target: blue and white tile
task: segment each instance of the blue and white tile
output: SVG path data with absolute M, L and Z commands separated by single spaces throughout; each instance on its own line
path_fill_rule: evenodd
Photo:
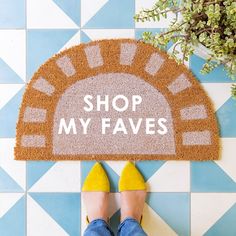
M 159 235 L 172 236 L 177 236 L 177 234 L 161 217 L 147 204 L 145 204 L 143 212 L 142 225 L 143 228 L 148 235 L 153 236 L 157 234 Z
M 0 84 L 20 84 L 24 83 L 24 80 L 20 78 L 20 77 L 0 56 Z
M 78 30 L 74 29 L 45 29 L 41 30 L 29 30 L 27 34 L 27 76 L 29 80 L 32 76 L 40 66 L 42 64 L 48 59 L 52 56 L 60 51 L 65 45 L 69 46 L 70 42 L 78 39 Z M 76 37 L 76 39 L 73 38 Z
M 227 193 L 192 193 L 191 196 L 191 236 L 208 235 L 226 235 L 232 236 L 236 233 L 234 225 L 228 225 L 226 220 L 225 225 L 222 226 L 223 232 L 224 230 L 223 234 L 219 232 L 215 232 L 215 234 L 210 233 L 212 227 L 214 229 L 214 225 L 222 218 L 227 217 L 227 213 L 233 206 L 235 214 L 236 193 L 229 194 Z
M 109 0 L 81 0 L 81 27 L 84 27 L 87 22 L 101 9 L 104 5 L 108 3 Z
M 6 0 L 1 0 L 0 3 L 0 28 L 11 28 L 15 29 L 24 28 L 25 26 L 25 0 L 10 0 L 12 1 Z
M 236 143 L 236 138 L 221 138 L 221 147 L 222 145 L 221 154 L 221 159 L 217 161 L 210 161 L 202 163 L 203 162 L 191 162 L 191 191 L 194 192 L 236 192 L 236 162 L 234 152 L 235 147 Z
M 215 110 L 217 111 L 231 96 L 231 83 L 201 83 L 201 84 L 213 103 L 214 107 Z M 220 93 L 220 97 L 219 95 Z
M 24 81 L 25 81 L 26 69 L 26 49 L 25 44 L 26 41 L 25 30 L 0 30 L 0 37 L 1 41 L 0 46 L 0 58 Z
M 15 161 L 14 158 L 14 153 L 15 139 L 0 139 L 0 166 L 1 170 L 5 172 L 6 175 L 8 175 L 9 181 L 14 181 L 16 187 L 11 189 L 11 191 L 20 191 L 24 191 L 26 187 L 26 162 L 24 161 Z M 4 179 L 0 179 L 0 182 L 5 182 L 4 185 L 7 185 L 7 181 L 6 178 Z M 4 190 L 0 188 L 0 192 Z
M 148 191 L 151 192 L 189 192 L 190 190 L 190 162 L 188 161 L 166 161 L 147 181 Z
M 150 193 L 148 194 L 147 203 L 155 212 L 157 214 L 163 219 L 164 223 L 162 222 L 162 226 L 164 224 L 164 230 L 166 225 L 167 224 L 176 234 L 177 235 L 186 236 L 190 235 L 190 219 L 189 215 L 190 209 L 190 194 L 188 193 L 181 193 L 177 192 L 179 193 Z M 158 228 L 155 228 L 155 234 L 151 234 L 151 236 L 155 236 L 159 233 Z M 170 232 L 170 235 L 173 235 L 173 232 Z M 161 233 L 160 231 L 160 235 L 166 235 Z
M 82 27 L 85 28 L 98 28 L 113 29 L 120 28 L 124 29 L 128 28 L 134 28 L 134 23 L 133 18 L 135 10 L 135 1 L 119 0 L 110 0 L 105 2 L 103 1 L 95 1 L 95 5 L 91 7 L 94 4 L 89 1 L 92 4 L 89 6 L 89 3 L 85 4 L 83 1 L 88 1 L 86 0 L 82 0 L 82 6 L 83 12 L 81 21 L 83 22 Z M 93 9 L 89 10 L 89 15 L 85 16 L 86 9 L 88 9 L 88 6 Z
M 24 84 L 0 84 L 0 110 L 17 94 L 24 86 Z
M 28 191 L 31 192 L 80 192 L 80 188 L 81 184 L 80 179 L 80 162 L 78 161 L 69 161 L 67 162 L 57 162 L 42 175 L 41 176 L 32 186 Z M 40 168 L 40 166 L 37 167 Z
M 10 236 L 14 235 L 21 236 L 25 236 L 26 234 L 26 213 L 25 215 L 26 211 L 25 196 L 23 194 L 19 193 L 0 193 L 0 235 L 5 236 Z
M 80 11 L 78 3 L 76 6 L 74 0 L 72 5 L 74 7 L 70 10 L 69 14 L 72 14 L 72 17 L 69 16 L 67 11 L 66 13 L 63 8 L 60 7 L 64 6 L 59 3 L 64 4 L 60 1 L 44 0 L 37 1 L 39 0 L 30 0 L 28 1 L 27 2 L 27 28 L 32 29 L 63 29 L 61 28 L 68 29 L 79 28 L 78 23 L 73 20 L 74 16 L 74 12 L 77 10 L 78 14 L 79 14 Z M 71 1 L 67 1 L 67 4 L 70 4 Z M 77 17 L 76 19 L 80 17 L 78 15 Z
M 22 100 L 24 89 L 24 87 L 17 93 L 1 108 L 0 113 L 0 122 L 1 126 L 0 133 L 0 138 L 15 138 L 16 132 L 16 124 L 18 117 L 18 113 L 20 105 Z
M 78 236 L 80 229 L 80 193 L 32 193 L 27 195 L 27 235 L 63 235 Z
M 217 110 L 216 115 L 218 119 L 219 124 L 220 132 L 221 137 L 228 138 L 236 137 L 236 124 L 235 126 L 236 112 L 235 99 L 234 99 L 231 97 Z

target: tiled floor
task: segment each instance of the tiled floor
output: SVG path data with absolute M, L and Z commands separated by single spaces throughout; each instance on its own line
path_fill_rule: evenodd
M 25 85 L 35 71 L 47 58 L 69 46 L 99 38 L 134 37 L 139 38 L 141 33 L 147 27 L 154 31 L 167 27 L 170 18 L 157 23 L 135 23 L 132 18 L 135 12 L 142 7 L 153 5 L 154 0 L 46 0 L 0 0 L 0 236 L 52 236 L 75 236 L 82 235 L 85 225 L 85 215 L 84 206 L 80 198 L 80 185 L 94 162 L 26 162 L 13 160 L 13 150 L 15 139 L 15 128 L 18 111 Z M 189 66 L 213 99 L 221 129 L 222 151 L 222 160 L 214 162 L 165 162 L 161 161 L 137 162 L 138 167 L 144 175 L 149 187 L 149 193 L 145 207 L 143 225 L 149 236 L 170 236 L 174 235 L 187 236 L 236 236 L 236 157 L 235 153 L 236 139 L 236 102 L 230 98 L 230 90 L 231 82 L 221 68 L 206 76 L 199 74 L 199 70 L 204 60 L 192 55 Z M 119 195 L 117 191 L 117 182 L 124 162 L 103 162 L 112 183 L 111 206 L 110 214 L 112 227 L 116 228 L 119 217 Z

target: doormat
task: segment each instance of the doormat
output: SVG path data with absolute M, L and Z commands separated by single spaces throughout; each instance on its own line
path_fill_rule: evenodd
M 215 160 L 219 158 L 219 135 L 217 122 L 210 99 L 199 83 L 184 65 L 179 65 L 164 52 L 140 41 L 129 39 L 119 39 L 115 40 L 102 40 L 76 46 L 57 54 L 40 67 L 29 83 L 24 94 L 17 125 L 17 131 L 15 153 L 15 160 Z

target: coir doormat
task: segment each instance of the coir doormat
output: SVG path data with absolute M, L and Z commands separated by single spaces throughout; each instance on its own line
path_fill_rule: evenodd
M 178 64 L 173 60 L 168 58 L 167 54 L 153 47 L 142 42 L 129 39 L 121 39 L 119 40 L 101 40 L 73 47 L 53 57 L 40 67 L 29 83 L 24 95 L 17 126 L 17 140 L 15 150 L 15 159 L 22 160 L 138 160 L 158 159 L 163 160 L 214 160 L 219 158 L 219 139 L 217 122 L 211 102 L 200 84 L 186 67 Z

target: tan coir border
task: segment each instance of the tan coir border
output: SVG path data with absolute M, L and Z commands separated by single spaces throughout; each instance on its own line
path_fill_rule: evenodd
M 211 102 L 205 91 L 189 70 L 183 65 L 178 65 L 173 59 L 169 59 L 166 53 L 142 42 L 130 39 L 120 39 L 118 40 L 106 40 L 94 41 L 88 44 L 81 44 L 64 51 L 51 58 L 43 65 L 39 69 L 34 75 L 28 85 L 24 94 L 17 125 L 17 129 L 15 155 L 15 160 L 119 160 L 215 160 L 219 158 L 219 134 L 217 122 Z M 53 155 L 52 150 L 52 132 L 54 113 L 58 101 L 66 89 L 72 85 L 77 81 L 103 73 L 112 73 L 110 72 L 127 73 L 140 77 L 160 91 L 167 100 L 171 109 L 175 134 L 176 155 L 135 155 L 137 154 L 115 155 Z M 211 141 L 210 145 L 183 145 L 183 132 L 205 131 L 206 130 L 210 131 Z M 204 104 L 207 114 L 207 119 L 181 120 L 180 113 L 181 108 L 188 107 L 195 104 Z M 47 110 L 46 119 L 43 123 L 26 122 L 22 120 L 27 107 L 43 108 Z M 86 56 L 85 47 L 94 46 L 100 46 L 100 52 L 103 59 L 103 65 L 92 68 L 90 67 Z M 131 65 L 120 65 L 121 44 L 125 43 L 137 45 L 135 54 Z M 177 94 L 173 94 L 168 87 L 181 74 L 185 75 L 192 86 L 184 90 Z M 153 53 L 159 55 L 163 59 L 163 63 L 156 74 L 149 73 L 144 69 Z M 23 147 L 22 142 L 23 135 L 38 135 L 45 138 L 45 140 L 37 140 L 39 147 Z M 64 56 L 69 59 L 76 71 L 66 67 L 63 74 L 61 69 L 67 64 L 66 60 L 59 65 L 58 60 Z M 42 92 L 38 83 L 38 90 L 34 89 L 40 78 L 45 79 L 47 89 Z M 45 147 L 40 147 L 42 141 L 45 141 Z M 66 78 L 70 75 L 70 79 Z

